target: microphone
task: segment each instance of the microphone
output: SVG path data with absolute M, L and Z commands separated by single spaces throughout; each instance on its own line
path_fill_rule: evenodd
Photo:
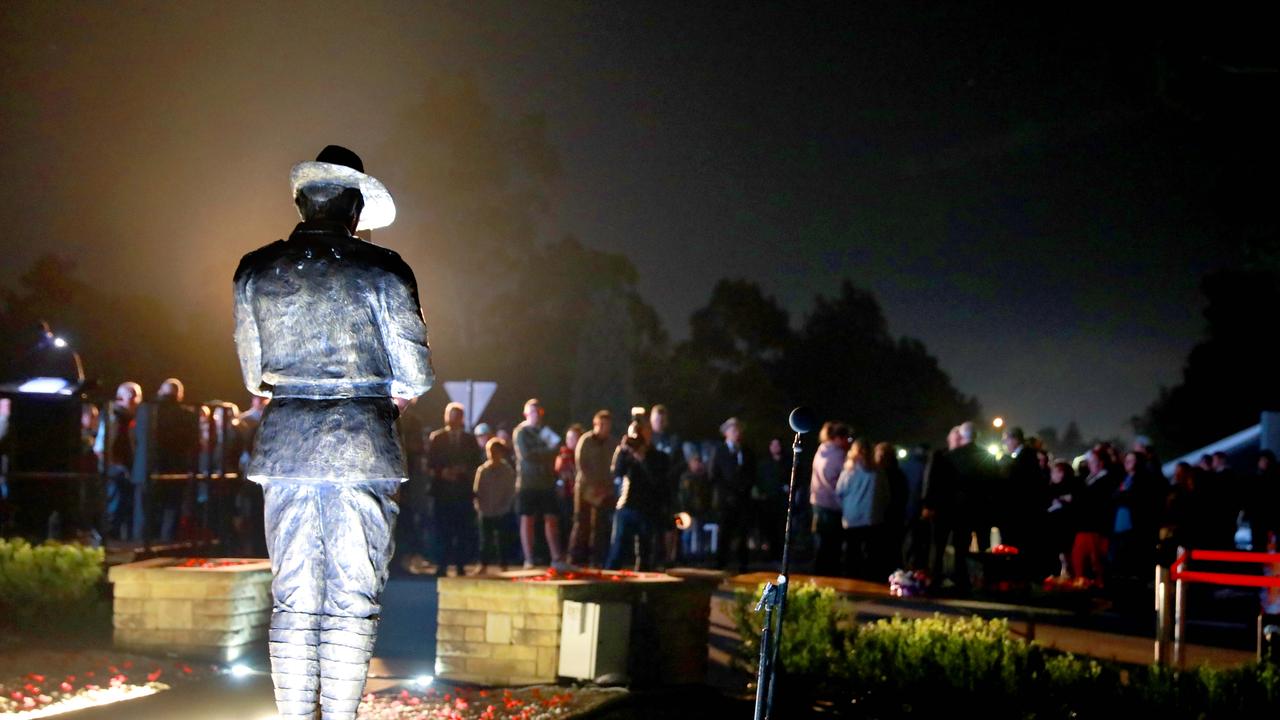
M 789 419 L 789 423 L 792 430 L 799 434 L 803 434 L 812 431 L 816 423 L 816 417 L 813 411 L 807 407 L 801 406 L 795 408 L 790 414 Z

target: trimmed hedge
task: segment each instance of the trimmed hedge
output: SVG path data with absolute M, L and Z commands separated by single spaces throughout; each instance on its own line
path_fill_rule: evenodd
M 790 704 L 789 711 L 796 714 L 820 705 L 825 711 L 875 718 L 955 713 L 964 707 L 988 718 L 1110 718 L 1127 713 L 1158 714 L 1161 718 L 1280 717 L 1280 668 L 1255 664 L 1233 669 L 1200 668 L 1182 672 L 1156 667 L 1128 667 L 1062 653 L 1011 635 L 1007 621 L 937 615 L 926 619 L 893 618 L 857 625 L 835 591 L 806 583 L 790 589 L 781 653 L 787 675 L 780 679 L 779 703 Z M 754 612 L 757 595 L 739 590 L 731 613 L 742 641 L 737 661 L 754 672 L 762 615 Z
M 94 600 L 104 575 L 105 550 L 74 544 L 47 542 L 34 546 L 22 539 L 0 539 L 0 608 L 17 625 L 41 616 L 53 608 L 62 609 L 88 603 Z

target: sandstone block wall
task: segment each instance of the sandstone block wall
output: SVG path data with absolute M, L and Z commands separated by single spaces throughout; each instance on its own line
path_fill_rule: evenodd
M 518 582 L 509 577 L 441 578 L 437 581 L 438 609 L 436 675 L 446 679 L 496 686 L 554 683 L 557 679 L 562 604 L 566 599 L 582 602 L 623 602 L 633 607 L 631 654 L 632 676 L 643 684 L 672 684 L 701 681 L 705 677 L 710 605 L 710 596 L 719 580 L 701 581 L 654 574 L 632 581 L 568 580 Z
M 157 558 L 110 568 L 108 577 L 114 588 L 113 620 L 115 644 L 119 647 L 142 651 L 174 652 L 180 655 L 226 661 L 233 660 L 256 643 L 265 643 L 271 608 L 271 574 L 269 562 L 265 560 L 250 563 L 208 568 L 174 567 L 181 561 L 171 558 Z

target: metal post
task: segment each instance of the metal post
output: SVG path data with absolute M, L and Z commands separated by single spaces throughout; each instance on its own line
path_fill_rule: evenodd
M 1171 653 L 1171 644 L 1173 632 L 1172 593 L 1173 585 L 1170 579 L 1170 569 L 1157 564 L 1155 571 L 1156 576 L 1155 589 L 1156 631 L 1154 654 L 1154 662 L 1158 665 L 1167 667 L 1170 663 Z
M 776 645 L 772 642 L 773 624 L 773 611 L 777 600 L 776 587 L 771 583 L 766 583 L 759 601 L 756 607 L 756 611 L 764 610 L 765 616 L 761 634 L 760 653 L 757 675 L 757 689 L 753 720 L 765 720 L 770 704 L 769 693 L 771 686 L 773 649 Z
M 1266 654 L 1264 651 L 1266 639 L 1264 629 L 1265 617 L 1265 613 L 1260 611 L 1257 618 L 1256 627 L 1256 647 L 1257 645 L 1256 659 L 1258 663 L 1263 663 Z
M 1174 601 L 1174 623 L 1173 634 L 1174 638 L 1173 651 L 1175 667 L 1182 670 L 1185 666 L 1186 642 L 1185 630 L 1186 626 L 1185 619 L 1186 609 L 1186 588 L 1183 580 L 1177 578 L 1175 582 Z M 1179 546 L 1177 555 L 1179 568 L 1184 567 L 1186 550 Z
M 467 404 L 465 410 L 465 415 L 464 424 L 467 428 L 468 433 L 474 431 L 475 422 L 477 419 L 474 414 L 474 381 L 470 379 L 467 380 Z
M 781 665 L 779 655 L 789 582 L 789 565 L 793 514 L 797 475 L 802 445 L 802 433 L 796 432 L 793 442 L 793 460 L 788 492 L 787 509 L 784 530 L 784 540 L 782 555 L 781 571 L 777 579 L 778 617 L 770 665 L 764 717 L 772 720 L 773 716 L 772 712 L 777 673 Z

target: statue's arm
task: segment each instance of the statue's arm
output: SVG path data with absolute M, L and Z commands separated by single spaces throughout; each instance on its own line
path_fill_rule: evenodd
M 392 372 L 391 394 L 395 398 L 409 400 L 425 393 L 434 385 L 434 373 L 431 365 L 427 331 L 418 297 L 416 284 L 411 270 L 400 261 L 398 272 L 390 273 L 380 289 L 380 330 Z
M 258 326 L 252 307 L 252 282 L 248 273 L 237 271 L 233 291 L 234 297 L 233 314 L 235 327 L 234 336 L 245 386 L 249 392 L 264 397 L 271 397 L 270 389 L 263 386 L 262 378 L 261 347 Z

